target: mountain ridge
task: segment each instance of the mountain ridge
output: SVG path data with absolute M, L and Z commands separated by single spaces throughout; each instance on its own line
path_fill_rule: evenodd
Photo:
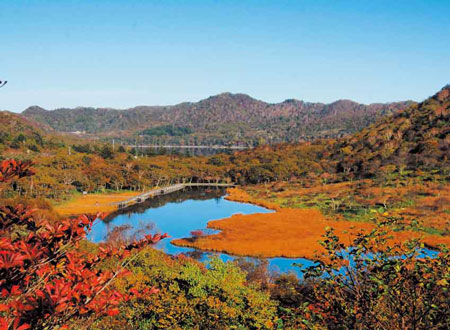
M 91 109 L 100 110 L 128 111 L 143 108 L 168 108 L 199 103 L 207 100 L 219 98 L 230 95 L 232 98 L 241 97 L 241 96 L 249 99 L 269 105 L 281 105 L 287 103 L 298 103 L 308 105 L 330 105 L 345 102 L 349 102 L 363 106 L 384 105 L 388 104 L 411 103 L 421 103 L 411 100 L 384 102 L 362 103 L 349 99 L 338 99 L 334 101 L 326 103 L 324 102 L 316 102 L 306 101 L 295 98 L 288 98 L 279 102 L 267 102 L 253 97 L 245 93 L 222 92 L 197 101 L 184 101 L 179 103 L 164 105 L 146 105 L 144 104 L 133 106 L 126 108 L 102 107 L 88 106 L 64 107 L 59 107 L 51 109 L 47 109 L 36 104 L 28 107 L 18 114 L 24 114 L 32 112 L 36 108 L 48 112 L 63 110 Z
M 412 105 L 390 117 L 382 118 L 376 123 L 340 141 L 335 149 L 333 158 L 339 159 L 341 169 L 356 173 L 360 176 L 370 176 L 380 171 L 390 172 L 396 169 L 401 172 L 403 168 L 415 169 L 420 168 L 431 170 L 439 168 L 446 171 L 450 170 L 450 85 L 446 85 L 439 91 L 422 102 Z
M 159 138 L 143 136 L 148 143 L 180 143 L 192 142 L 210 144 L 227 144 L 236 143 L 254 145 L 262 142 L 279 143 L 330 137 L 337 137 L 355 132 L 372 123 L 381 116 L 393 113 L 415 103 L 411 101 L 386 103 L 362 104 L 349 100 L 338 100 L 327 104 L 318 102 L 314 103 L 293 99 L 287 99 L 278 103 L 269 103 L 255 99 L 246 94 L 225 92 L 194 102 L 187 102 L 166 106 L 138 106 L 126 109 L 83 107 L 48 110 L 38 106 L 31 106 L 24 110 L 21 115 L 47 125 L 58 131 L 65 132 L 82 131 L 101 137 L 120 137 L 124 139 L 133 139 L 146 129 L 167 125 L 189 128 L 194 133 L 181 137 L 159 136 Z

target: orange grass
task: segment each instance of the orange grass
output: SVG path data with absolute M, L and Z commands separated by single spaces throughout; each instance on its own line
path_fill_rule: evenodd
M 344 203 L 339 205 L 344 206 L 346 197 L 356 203 L 355 207 L 370 209 L 375 209 L 386 203 L 389 215 L 402 218 L 404 223 L 411 225 L 415 222 L 420 224 L 423 228 L 435 229 L 439 231 L 448 231 L 450 220 L 450 184 L 428 182 L 419 184 L 413 183 L 406 186 L 388 187 L 377 186 L 370 180 L 356 180 L 358 181 L 324 184 L 319 184 L 315 186 L 305 187 L 297 183 L 278 183 L 266 186 L 246 187 L 254 198 L 261 199 L 276 199 L 278 203 L 283 202 L 285 206 L 303 203 L 308 200 L 313 200 L 318 195 L 322 194 L 331 199 L 343 199 Z M 328 211 L 336 218 L 344 218 L 342 214 L 331 208 L 328 203 Z M 413 202 L 407 206 L 401 204 L 406 202 Z M 310 206 L 314 207 L 314 202 Z M 327 205 L 322 203 L 322 207 Z
M 110 204 L 112 203 L 122 201 L 127 199 L 131 197 L 139 195 L 142 192 L 121 192 L 119 193 L 95 194 L 81 195 L 61 204 L 53 206 L 53 208 L 59 215 L 64 216 L 84 214 L 94 214 L 100 212 L 109 212 L 117 210 L 117 206 Z
M 302 257 L 312 259 L 316 258 L 317 254 L 325 251 L 319 242 L 325 233 L 325 227 L 332 227 L 345 245 L 350 245 L 355 234 L 361 231 L 368 232 L 376 226 L 372 223 L 328 220 L 317 209 L 304 209 L 282 208 L 272 203 L 259 199 L 254 199 L 245 192 L 237 188 L 229 189 L 228 199 L 241 202 L 248 202 L 277 210 L 273 213 L 244 215 L 235 215 L 226 219 L 216 220 L 208 222 L 208 228 L 219 229 L 220 233 L 203 237 L 178 239 L 171 242 L 176 245 L 192 247 L 204 250 L 224 252 L 236 255 L 262 257 Z M 402 242 L 408 239 L 423 237 L 420 233 L 409 231 L 392 232 L 393 242 Z M 431 246 L 435 246 L 439 244 L 450 244 L 450 238 L 434 235 L 427 235 L 424 239 L 425 243 Z

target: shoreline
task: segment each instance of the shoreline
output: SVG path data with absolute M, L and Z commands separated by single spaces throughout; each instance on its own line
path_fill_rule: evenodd
M 229 188 L 225 199 L 236 202 L 254 204 L 275 211 L 270 213 L 236 214 L 227 218 L 208 221 L 207 228 L 219 230 L 219 233 L 195 238 L 180 238 L 170 242 L 175 246 L 192 248 L 207 252 L 225 253 L 234 256 L 258 258 L 287 258 L 291 259 L 304 258 L 310 260 L 319 260 L 321 255 L 325 250 L 319 243 L 325 233 L 325 228 L 329 227 L 334 229 L 336 234 L 344 244 L 349 245 L 359 232 L 368 232 L 375 228 L 375 223 L 337 220 L 327 219 L 318 209 L 284 208 L 275 203 L 253 197 L 241 188 Z M 83 214 L 95 214 L 99 212 L 111 213 L 117 210 L 115 203 L 138 196 L 141 192 L 126 191 L 108 193 L 92 194 L 75 196 L 70 200 L 61 204 L 53 206 L 53 210 L 61 217 L 68 217 Z M 450 245 L 450 237 L 434 235 L 410 231 L 392 232 L 394 243 L 404 242 L 409 239 L 421 238 L 425 245 L 433 249 L 437 249 L 439 244 Z
M 104 193 L 97 193 L 73 196 L 71 199 L 60 204 L 52 205 L 54 211 L 63 217 L 68 216 L 75 216 L 83 214 L 95 214 L 99 212 L 104 212 L 109 213 L 117 210 L 117 206 L 112 204 L 118 202 L 137 196 L 143 192 L 125 191 L 120 192 Z
M 303 209 L 283 208 L 273 203 L 254 198 L 240 188 L 230 188 L 225 199 L 232 201 L 249 203 L 267 208 L 276 211 L 272 213 L 260 213 L 245 215 L 239 214 L 223 219 L 209 221 L 207 227 L 221 232 L 197 238 L 185 238 L 173 240 L 171 243 L 177 246 L 194 248 L 202 251 L 224 253 L 237 256 L 261 258 L 303 258 L 311 260 L 321 260 L 320 254 L 326 250 L 319 244 L 326 227 L 333 228 L 335 233 L 339 238 L 341 242 L 349 246 L 358 233 L 370 231 L 376 227 L 375 223 L 338 220 L 327 219 L 318 209 Z M 434 235 L 410 231 L 391 232 L 391 243 L 401 243 L 411 239 L 421 238 L 425 245 L 436 250 L 440 244 L 450 245 L 450 237 Z
M 245 257 L 266 258 L 284 258 L 295 259 L 302 258 L 312 260 L 320 259 L 320 253 L 324 252 L 323 248 L 318 242 L 327 227 L 334 227 L 336 232 L 345 243 L 350 243 L 350 238 L 356 233 L 352 228 L 356 224 L 352 222 L 328 220 L 318 209 L 299 209 L 283 208 L 273 203 L 252 198 L 248 193 L 238 188 L 230 188 L 225 198 L 231 201 L 254 204 L 275 211 L 271 213 L 258 213 L 245 215 L 239 214 L 223 219 L 209 221 L 207 227 L 216 230 L 220 230 L 220 233 L 210 235 L 197 238 L 185 238 L 173 240 L 171 243 L 177 246 L 188 247 L 210 252 L 216 252 Z M 358 223 L 358 230 L 371 230 L 375 225 L 367 223 Z

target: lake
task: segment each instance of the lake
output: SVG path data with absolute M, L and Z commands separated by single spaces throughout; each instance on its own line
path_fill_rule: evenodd
M 187 237 L 191 237 L 191 232 L 195 230 L 203 230 L 207 235 L 218 231 L 206 229 L 208 221 L 226 218 L 238 213 L 244 214 L 267 213 L 273 211 L 252 204 L 229 201 L 224 198 L 226 193 L 224 189 L 189 189 L 154 198 L 112 214 L 103 221 L 96 222 L 87 237 L 94 242 L 102 242 L 109 236 L 120 231 L 125 232 L 126 236 L 142 236 L 143 232 L 153 232 L 168 233 L 172 238 L 162 240 L 155 246 L 166 253 L 174 255 L 182 253 L 195 257 L 202 261 L 207 261 L 210 256 L 216 255 L 225 261 L 232 260 L 236 257 L 223 253 L 206 252 L 188 248 L 174 246 L 169 242 L 173 239 Z M 283 273 L 292 271 L 301 276 L 301 269 L 292 263 L 300 263 L 306 266 L 313 265 L 312 261 L 302 258 L 291 259 L 287 258 L 268 258 L 269 270 Z M 258 261 L 254 258 L 245 258 L 251 261 Z

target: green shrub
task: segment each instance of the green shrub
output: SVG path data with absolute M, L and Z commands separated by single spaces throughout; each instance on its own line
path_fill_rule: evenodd
M 135 301 L 122 307 L 120 315 L 114 317 L 98 320 L 95 325 L 94 329 L 246 329 L 273 329 L 276 318 L 276 304 L 271 300 L 268 292 L 264 292 L 256 285 L 247 283 L 245 273 L 232 263 L 225 263 L 217 258 L 212 258 L 207 269 L 203 264 L 186 257 L 173 258 L 153 249 L 146 249 L 139 254 L 129 267 L 132 274 L 117 282 L 117 287 L 122 290 L 133 285 L 137 289 L 155 285 L 159 288 L 159 292 L 151 296 L 146 300 Z

